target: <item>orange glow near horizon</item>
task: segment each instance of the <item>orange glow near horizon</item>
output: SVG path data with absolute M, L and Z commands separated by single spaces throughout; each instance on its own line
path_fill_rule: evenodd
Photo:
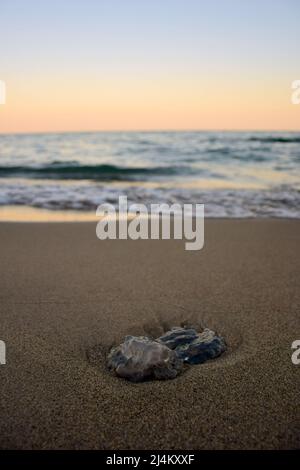
M 40 76 L 28 82 L 14 78 L 6 78 L 7 96 L 7 103 L 0 107 L 0 133 L 37 132 L 88 131 L 99 130 L 190 130 L 194 129 L 229 130 L 300 130 L 300 106 L 292 105 L 290 83 L 282 79 L 270 84 L 259 78 L 254 84 L 250 79 L 239 80 L 233 76 L 221 80 L 204 77 L 179 77 L 155 76 L 147 78 L 126 77 L 106 79 L 94 77 L 77 76 L 72 80 L 67 76 L 60 77 Z
M 55 0 L 40 2 L 33 0 L 1 0 L 1 18 L 0 43 L 4 45 L 0 59 L 0 79 L 6 82 L 7 103 L 0 106 L 0 133 L 38 132 L 138 130 L 300 130 L 300 105 L 291 104 L 292 82 L 299 79 L 298 51 L 300 3 L 296 1 L 252 0 L 242 2 L 238 0 L 193 0 L 186 2 L 179 0 L 129 0 L 113 0 L 97 2 L 93 0 Z

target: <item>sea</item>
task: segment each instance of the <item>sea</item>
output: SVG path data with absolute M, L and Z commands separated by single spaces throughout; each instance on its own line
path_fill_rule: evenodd
M 206 132 L 202 131 L 158 132 L 93 132 L 26 134 L 0 134 L 0 207 L 16 207 L 37 208 L 52 211 L 94 212 L 100 203 L 117 204 L 119 196 L 126 195 L 129 203 L 142 203 L 148 206 L 152 203 L 180 203 L 205 204 L 205 217 L 246 218 L 273 217 L 300 218 L 300 132 Z

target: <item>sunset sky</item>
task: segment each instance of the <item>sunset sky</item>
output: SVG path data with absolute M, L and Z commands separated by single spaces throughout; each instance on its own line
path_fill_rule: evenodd
M 300 78 L 299 48 L 300 0 L 148 0 L 0 0 L 0 79 L 6 81 L 7 103 L 0 106 L 0 132 L 31 132 L 100 130 L 207 129 L 257 129 L 300 130 L 300 106 L 291 105 L 291 82 Z

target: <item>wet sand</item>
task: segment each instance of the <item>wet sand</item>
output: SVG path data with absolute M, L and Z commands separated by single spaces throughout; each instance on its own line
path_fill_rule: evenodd
M 207 220 L 205 227 L 205 245 L 202 251 L 184 251 L 184 241 L 99 241 L 95 236 L 95 223 L 0 223 L 0 339 L 6 342 L 8 364 L 0 366 L 0 449 L 27 449 L 280 449 L 300 447 L 300 367 L 291 363 L 291 343 L 300 337 L 300 220 L 261 220 Z M 215 329 L 227 339 L 229 349 L 221 358 L 191 368 L 174 380 L 133 384 L 117 378 L 108 372 L 105 365 L 105 356 L 110 347 L 127 334 L 160 334 L 169 327 L 183 323 L 201 325 Z

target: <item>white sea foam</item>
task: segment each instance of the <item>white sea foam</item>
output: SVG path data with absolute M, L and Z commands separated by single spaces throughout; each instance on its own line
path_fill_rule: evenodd
M 40 184 L 29 184 L 20 182 L 14 183 L 1 180 L 0 185 L 0 205 L 21 205 L 54 210 L 65 210 L 94 211 L 98 205 L 104 203 L 117 204 L 119 196 L 126 195 L 130 203 L 142 203 L 148 206 L 155 203 L 164 203 L 171 204 L 178 203 L 205 204 L 205 217 L 277 217 L 300 218 L 300 191 L 287 186 L 276 187 L 269 190 L 203 190 L 178 188 L 174 189 L 162 187 L 150 188 L 134 186 L 71 183 L 66 185 L 52 182 Z
M 0 135 L 0 205 L 19 205 L 56 210 L 94 211 L 98 205 L 105 202 L 116 204 L 119 196 L 126 195 L 130 203 L 180 203 L 205 204 L 205 217 L 300 217 L 300 133 L 258 133 L 184 132 L 124 133 L 92 133 L 17 135 Z

